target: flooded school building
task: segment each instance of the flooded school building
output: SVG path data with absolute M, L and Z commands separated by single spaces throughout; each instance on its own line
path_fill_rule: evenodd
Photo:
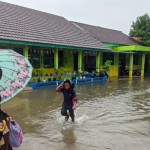
M 126 76 L 130 78 L 134 76 L 140 76 L 142 77 L 150 75 L 150 47 L 143 46 L 125 34 L 120 31 L 104 28 L 97 26 L 89 25 L 81 23 L 69 21 L 63 17 L 39 11 L 15 5 L 3 2 L 0 2 L 0 49 L 12 49 L 28 58 L 33 67 L 33 73 L 31 81 L 37 81 L 40 75 L 40 80 L 52 80 L 52 78 L 65 78 L 65 74 L 71 77 L 74 73 L 90 72 L 88 73 L 94 72 L 98 73 L 103 71 L 103 67 L 106 61 L 111 59 L 112 63 L 109 72 L 109 77 L 119 77 Z

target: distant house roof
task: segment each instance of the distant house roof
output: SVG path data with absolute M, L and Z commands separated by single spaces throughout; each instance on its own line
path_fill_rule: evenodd
M 98 26 L 94 26 L 81 23 L 75 22 L 71 22 L 76 25 L 80 28 L 81 28 L 85 30 L 92 36 L 96 38 L 96 39 L 101 41 L 102 42 L 112 43 L 124 45 L 140 45 L 140 44 L 131 39 L 131 38 L 122 32 L 121 31 L 113 30 L 105 28 L 100 27 Z
M 61 46 L 69 46 L 86 48 L 101 49 L 110 49 L 105 46 L 98 40 L 94 38 L 88 34 L 84 31 L 80 29 L 69 21 L 62 17 L 47 13 L 27 8 L 7 3 L 3 2 L 0 2 L 0 39 L 13 40 L 17 41 L 32 42 L 36 43 L 53 44 Z

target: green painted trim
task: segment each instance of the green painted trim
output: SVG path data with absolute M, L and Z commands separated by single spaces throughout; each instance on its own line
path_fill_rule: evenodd
M 125 45 L 114 43 L 102 42 L 103 45 L 108 46 L 123 46 Z
M 81 71 L 82 69 L 82 59 L 83 55 L 82 51 L 79 51 L 78 56 L 78 71 Z
M 130 54 L 130 62 L 129 71 L 133 71 L 133 54 Z
M 133 72 L 133 54 L 130 54 L 130 60 L 129 73 L 129 78 L 132 78 L 133 74 L 132 76 Z
M 150 52 L 150 47 L 142 46 L 131 45 L 129 46 L 121 46 L 115 47 L 111 47 L 112 50 L 117 51 L 123 52 L 124 51 L 141 51 Z
M 40 51 L 40 69 L 43 69 L 44 67 L 44 56 L 43 51 L 44 50 Z
M 145 54 L 146 53 L 142 52 L 142 60 L 141 64 L 142 62 L 141 66 L 141 70 L 144 70 L 145 64 Z
M 58 55 L 58 50 L 57 48 L 54 52 L 54 68 L 57 69 L 58 69 L 58 58 L 59 60 Z
M 23 51 L 23 55 L 28 59 L 28 52 L 29 48 L 28 47 L 24 47 Z
M 100 64 L 100 52 L 98 52 L 98 54 L 96 56 L 96 68 L 97 72 L 99 72 Z
M 118 66 L 119 64 L 119 53 L 114 53 L 114 66 Z
M 9 44 L 19 45 L 28 46 L 36 46 L 43 47 L 56 48 L 65 49 L 80 50 L 90 50 L 99 51 L 104 52 L 102 51 L 106 52 L 110 52 L 112 50 L 100 49 L 92 48 L 82 47 L 68 46 L 62 45 L 48 44 L 44 43 L 40 43 L 26 42 L 21 41 L 7 40 L 0 39 L 0 43 Z
M 100 52 L 100 66 L 104 65 L 103 64 L 103 54 L 104 53 Z

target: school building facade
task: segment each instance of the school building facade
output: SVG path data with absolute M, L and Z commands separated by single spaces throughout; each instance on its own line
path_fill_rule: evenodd
M 33 73 L 32 81 L 37 81 L 39 76 L 42 79 L 47 80 L 51 77 L 53 77 L 57 74 L 61 75 L 61 78 L 65 78 L 64 74 L 68 74 L 68 76 L 74 73 L 79 73 L 83 71 L 92 72 L 94 71 L 98 73 L 103 70 L 103 66 L 106 60 L 112 60 L 112 64 L 110 68 L 109 75 L 113 77 L 123 76 L 125 75 L 131 78 L 140 72 L 140 76 L 144 77 L 144 73 L 150 73 L 150 47 L 146 47 L 141 45 L 120 31 L 103 28 L 66 20 L 65 18 L 51 14 L 35 10 L 19 6 L 3 2 L 0 2 L 0 49 L 12 49 L 28 58 L 34 68 Z

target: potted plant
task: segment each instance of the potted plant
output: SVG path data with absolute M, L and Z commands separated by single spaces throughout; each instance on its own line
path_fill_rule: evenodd
M 103 68 L 105 72 L 105 76 L 109 77 L 107 76 L 109 76 L 110 67 L 112 64 L 112 60 L 106 60 L 106 62 L 104 64 Z
M 81 70 L 78 71 L 79 77 L 81 80 L 82 78 L 83 71 Z

